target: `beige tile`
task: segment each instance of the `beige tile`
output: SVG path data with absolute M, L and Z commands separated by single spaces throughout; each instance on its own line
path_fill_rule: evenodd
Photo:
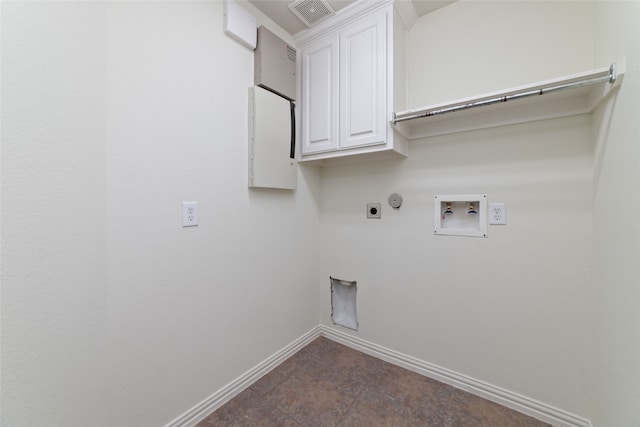
M 541 427 L 549 425 L 476 396 L 410 371 L 385 362 L 324 338 L 318 338 L 284 362 L 245 391 L 208 417 L 200 426 L 271 426 L 302 427 L 341 426 L 368 427 L 385 426 L 458 427 Z
M 461 390 L 456 390 L 452 395 L 449 407 L 449 417 L 446 425 L 452 427 L 480 426 L 493 427 L 549 427 L 550 425 L 523 414 Z
M 260 395 L 264 395 L 287 379 L 287 378 L 292 372 L 308 363 L 308 361 L 297 353 L 296 353 L 277 367 L 250 386 L 249 388 Z
M 427 398 L 435 405 L 446 405 L 455 390 L 453 387 L 397 366 L 386 363 L 381 375 L 378 379 L 379 383 L 374 385 L 388 394 L 400 397 L 416 398 L 420 396 Z
M 339 423 L 339 427 L 358 426 L 381 427 L 391 426 L 442 427 L 446 418 L 445 406 L 431 406 L 423 407 L 414 405 L 415 399 L 397 399 L 396 397 L 371 390 L 367 390 L 360 395 L 356 402 Z
M 210 415 L 196 426 L 198 427 L 207 427 L 211 426 L 222 427 L 268 427 L 273 426 L 296 427 L 301 427 L 298 423 L 271 405 L 258 395 L 250 390 L 246 390 Z
M 266 395 L 265 399 L 301 424 L 307 426 L 334 426 L 352 405 L 358 395 L 362 392 L 363 388 L 361 384 L 353 382 L 345 378 L 341 379 L 337 376 L 329 375 L 325 372 L 321 374 L 314 367 L 307 369 L 300 369 L 293 373 L 281 384 Z
M 339 345 L 323 337 L 319 337 L 286 360 L 273 370 L 254 383 L 250 388 L 260 395 L 264 395 L 286 380 L 291 373 L 301 368 L 308 369 L 313 366 L 320 367 L 323 365 L 326 355 L 334 350 Z

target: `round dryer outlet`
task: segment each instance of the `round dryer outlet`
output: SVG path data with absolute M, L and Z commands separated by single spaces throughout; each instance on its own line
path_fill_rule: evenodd
M 389 196 L 388 201 L 389 205 L 393 208 L 395 209 L 399 209 L 402 204 L 403 200 L 401 195 L 397 193 L 394 193 Z

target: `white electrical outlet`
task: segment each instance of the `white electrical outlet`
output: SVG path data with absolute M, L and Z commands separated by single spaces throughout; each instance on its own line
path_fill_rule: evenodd
M 489 224 L 494 225 L 506 225 L 506 210 L 505 203 L 489 203 Z
M 198 224 L 198 202 L 182 202 L 182 227 L 197 226 Z

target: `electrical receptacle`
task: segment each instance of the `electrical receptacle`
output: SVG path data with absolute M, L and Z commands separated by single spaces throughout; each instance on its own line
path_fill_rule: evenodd
M 380 219 L 381 217 L 381 203 L 368 203 L 367 206 L 367 218 L 374 219 Z
M 182 227 L 197 226 L 198 224 L 198 202 L 182 202 Z
M 489 203 L 489 224 L 494 225 L 506 225 L 506 210 L 505 203 Z

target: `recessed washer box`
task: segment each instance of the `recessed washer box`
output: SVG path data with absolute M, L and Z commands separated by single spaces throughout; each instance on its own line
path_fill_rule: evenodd
M 487 198 L 486 194 L 464 194 L 460 195 L 434 195 L 434 234 L 439 235 L 448 235 L 478 237 L 487 237 Z

